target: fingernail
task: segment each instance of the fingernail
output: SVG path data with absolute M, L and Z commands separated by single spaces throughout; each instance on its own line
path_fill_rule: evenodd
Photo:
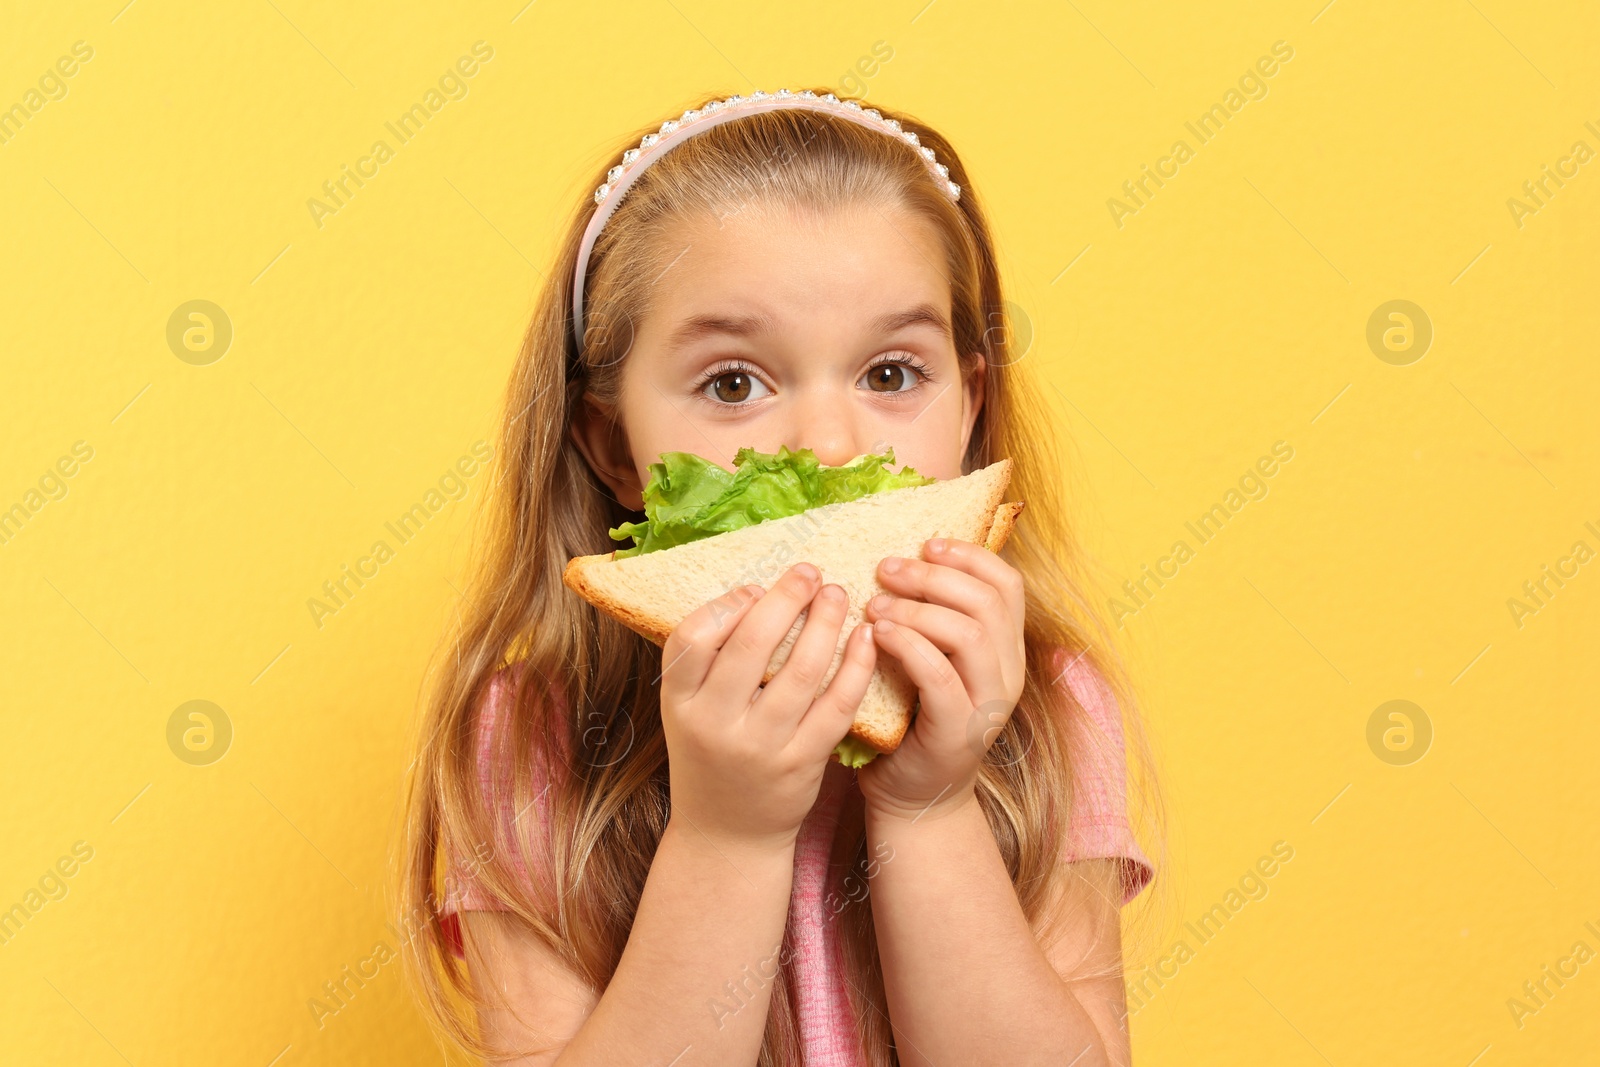
M 758 599 L 765 594 L 765 588 L 759 585 L 752 585 L 747 587 L 747 590 L 752 597 Z
M 933 538 L 928 543 L 929 550 L 936 553 L 944 551 L 947 546 L 946 541 L 942 538 Z
M 897 557 L 889 557 L 882 561 L 882 570 L 886 573 L 892 574 L 897 572 L 903 567 L 903 561 Z
M 884 619 L 879 619 L 874 624 L 875 631 L 880 634 L 887 634 L 891 632 L 894 624 L 890 620 Z
M 836 585 L 829 584 L 824 586 L 820 591 L 819 595 L 823 598 L 831 602 L 842 602 L 845 598 L 844 592 L 842 588 Z
M 807 580 L 815 580 L 820 577 L 820 573 L 814 565 L 806 562 L 802 562 L 795 565 L 795 571 Z
M 870 610 L 877 613 L 881 613 L 889 604 L 891 598 L 884 594 L 879 594 L 871 599 L 867 605 Z

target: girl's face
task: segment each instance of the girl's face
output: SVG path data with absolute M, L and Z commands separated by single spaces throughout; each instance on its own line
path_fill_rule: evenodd
M 665 451 L 690 451 L 733 470 L 736 450 L 747 445 L 763 452 L 810 447 L 823 465 L 840 465 L 861 454 L 894 448 L 895 462 L 941 480 L 960 476 L 963 455 L 983 398 L 984 364 L 963 384 L 950 328 L 951 296 L 942 244 L 932 225 L 904 208 L 857 204 L 820 214 L 802 214 L 759 204 L 682 226 L 665 243 L 667 267 L 654 284 L 651 308 L 638 324 L 622 373 L 618 436 L 587 406 L 574 421 L 574 440 L 623 505 L 640 511 L 649 467 Z

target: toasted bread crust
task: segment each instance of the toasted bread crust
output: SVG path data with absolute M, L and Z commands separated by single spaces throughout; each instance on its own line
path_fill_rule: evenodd
M 563 570 L 563 583 L 588 602 L 659 646 L 663 646 L 672 629 L 660 620 L 613 601 L 605 594 L 597 589 L 589 579 L 593 567 L 613 561 L 615 555 L 614 551 L 609 553 L 575 557 L 570 560 Z
M 1025 501 L 1001 503 L 996 512 L 994 520 L 986 537 L 985 547 L 996 553 L 1000 552 L 1012 532 L 1025 505 Z

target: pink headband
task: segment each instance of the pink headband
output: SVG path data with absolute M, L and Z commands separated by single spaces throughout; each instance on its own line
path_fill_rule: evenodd
M 658 132 L 645 135 L 638 146 L 623 153 L 622 162 L 608 171 L 606 181 L 597 188 L 593 197 L 598 206 L 588 224 L 577 257 L 573 295 L 574 334 L 581 349 L 584 332 L 584 283 L 588 260 L 599 233 L 635 180 L 655 159 L 692 136 L 721 123 L 747 115 L 784 108 L 821 111 L 889 134 L 916 148 L 941 187 L 955 200 L 960 200 L 960 185 L 948 179 L 948 167 L 937 162 L 932 148 L 920 145 L 916 132 L 902 130 L 899 121 L 883 118 L 876 109 L 864 109 L 856 100 L 841 100 L 831 93 L 819 96 L 809 89 L 795 93 L 783 88 L 772 95 L 756 89 L 749 97 L 736 95 L 684 112 L 679 119 L 662 122 Z

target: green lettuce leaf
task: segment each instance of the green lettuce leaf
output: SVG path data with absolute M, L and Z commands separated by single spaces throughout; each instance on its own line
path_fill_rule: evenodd
M 905 466 L 897 472 L 888 469 L 895 462 L 892 447 L 881 453 L 867 453 L 839 466 L 823 466 L 810 448 L 792 451 L 782 445 L 777 453 L 762 453 L 746 446 L 736 452 L 734 472 L 688 452 L 665 452 L 649 466 L 650 476 L 643 493 L 645 520 L 625 523 L 608 531 L 614 541 L 634 540 L 634 545 L 616 550 L 613 557 L 619 559 L 672 547 L 766 521 L 795 515 L 817 507 L 854 500 L 878 492 L 932 483 L 936 480 Z M 854 737 L 847 737 L 835 748 L 843 765 L 858 769 L 879 753 Z
M 936 481 L 904 466 L 898 473 L 887 469 L 894 461 L 892 447 L 881 454 L 867 453 L 837 467 L 820 465 L 813 451 L 805 447 L 795 452 L 782 445 L 778 453 L 763 453 L 747 447 L 736 452 L 734 472 L 688 452 L 665 452 L 649 466 L 650 478 L 643 492 L 645 521 L 624 523 L 608 532 L 613 541 L 634 540 L 634 545 L 614 552 L 618 559 L 672 547 L 772 519 L 787 517 L 824 505 L 849 501 L 882 491 L 926 484 Z
M 847 735 L 834 750 L 839 756 L 840 761 L 844 766 L 852 768 L 859 768 L 877 757 L 879 753 L 864 742 L 854 737 Z

